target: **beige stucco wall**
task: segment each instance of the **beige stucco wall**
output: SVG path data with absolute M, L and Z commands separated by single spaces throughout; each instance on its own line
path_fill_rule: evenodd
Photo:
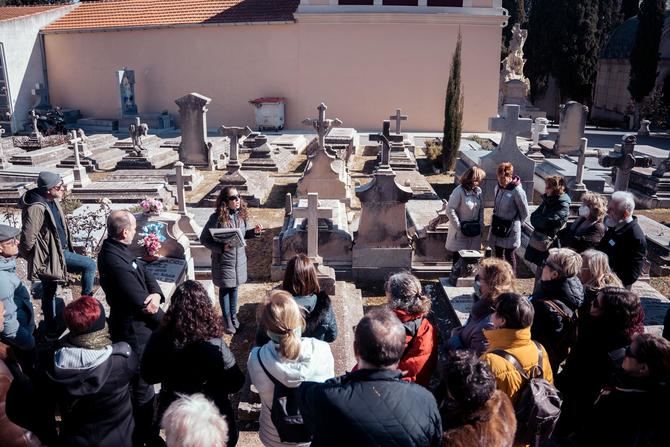
M 45 34 L 51 103 L 80 109 L 84 116 L 103 118 L 118 117 L 120 108 L 114 73 L 124 66 L 135 70 L 137 103 L 140 112 L 159 112 L 165 109 L 176 115 L 175 99 L 193 91 L 212 97 L 208 115 L 209 128 L 221 125 L 254 125 L 254 111 L 248 100 L 262 96 L 286 96 L 287 128 L 299 129 L 304 118 L 315 115 L 315 108 L 322 100 L 329 106 L 328 115 L 341 117 L 345 125 L 362 130 L 379 129 L 383 120 L 399 107 L 410 116 L 406 129 L 421 131 L 442 130 L 443 103 L 452 55 L 459 27 L 463 36 L 463 76 L 465 92 L 465 131 L 486 131 L 488 118 L 496 113 L 498 97 L 500 25 L 489 18 L 478 24 L 463 23 L 457 23 L 301 23 L 215 26 L 57 34 Z

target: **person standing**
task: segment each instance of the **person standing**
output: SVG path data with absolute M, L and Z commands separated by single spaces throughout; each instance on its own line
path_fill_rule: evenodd
M 498 183 L 495 188 L 493 215 L 489 238 L 489 243 L 493 249 L 495 257 L 502 258 L 510 263 L 516 274 L 516 261 L 515 252 L 521 242 L 521 224 L 527 219 L 529 212 L 526 194 L 522 187 L 520 177 L 514 175 L 513 164 L 505 162 L 499 165 L 497 169 L 497 177 Z
M 110 306 L 110 334 L 113 342 L 127 342 L 141 360 L 146 345 L 153 331 L 158 327 L 163 315 L 160 305 L 164 300 L 160 287 L 154 277 L 141 263 L 137 261 L 130 248 L 136 232 L 136 221 L 134 216 L 125 209 L 111 212 L 107 220 L 108 237 L 103 243 L 98 258 L 100 273 L 100 282 Z M 131 387 L 131 393 L 135 417 L 134 445 L 160 445 L 157 425 L 153 426 L 153 406 L 155 395 L 153 386 L 146 383 L 140 376 L 138 362 Z
M 82 295 L 92 295 L 96 269 L 96 264 L 93 259 L 73 252 L 71 237 L 64 214 L 59 202 L 63 199 L 66 187 L 61 176 L 52 172 L 44 171 L 39 173 L 36 188 L 29 190 L 20 200 L 23 221 L 19 250 L 19 255 L 28 261 L 28 277 L 32 280 L 40 279 L 42 286 L 42 311 L 44 315 L 47 336 L 53 337 L 61 334 L 64 328 L 62 316 L 57 315 L 55 299 L 58 283 L 66 280 L 66 272 L 81 273 Z
M 254 228 L 248 229 L 248 213 L 246 204 L 235 187 L 228 186 L 222 189 L 216 201 L 216 210 L 209 218 L 200 236 L 200 242 L 211 251 L 212 269 L 212 279 L 215 286 L 219 287 L 219 299 L 223 317 L 225 332 L 229 334 L 234 334 L 240 325 L 237 315 L 238 286 L 247 282 L 247 258 L 244 246 L 216 241 L 211 234 L 210 229 L 227 228 L 240 228 L 246 240 L 262 233 L 262 226 L 258 223 Z
M 646 237 L 638 222 L 637 217 L 633 216 L 635 205 L 634 197 L 630 192 L 618 191 L 613 193 L 609 202 L 605 222 L 607 230 L 597 248 L 608 256 L 610 266 L 628 290 L 632 288 L 633 283 L 641 276 L 647 252 Z
M 570 248 L 579 253 L 595 248 L 600 242 L 604 235 L 606 230 L 603 220 L 606 214 L 607 202 L 603 196 L 597 193 L 591 192 L 587 192 L 582 197 L 582 201 L 578 212 L 579 216 L 572 224 L 566 226 L 558 235 L 561 247 Z
M 483 170 L 475 166 L 468 169 L 460 178 L 460 185 L 456 187 L 449 197 L 448 207 L 449 219 L 449 230 L 445 247 L 447 251 L 452 253 L 452 264 L 456 263 L 461 256 L 457 253 L 461 250 L 481 250 L 481 237 L 483 229 L 483 220 L 482 191 L 480 187 L 486 175 Z

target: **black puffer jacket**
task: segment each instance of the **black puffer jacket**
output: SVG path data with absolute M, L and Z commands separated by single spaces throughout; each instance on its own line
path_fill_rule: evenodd
M 440 446 L 442 435 L 441 419 L 434 397 L 422 386 L 401 380 L 402 373 L 397 370 L 377 370 L 363 369 L 329 380 L 325 383 L 305 382 L 299 387 L 300 409 L 306 424 L 313 436 L 312 447 L 328 446 L 367 447 L 382 446 L 387 447 Z
M 552 369 L 556 372 L 560 364 L 567 357 L 569 345 L 573 340 L 568 339 L 572 334 L 568 333 L 576 328 L 575 312 L 581 305 L 584 299 L 584 289 L 579 279 L 574 276 L 569 278 L 564 278 L 551 281 L 541 281 L 537 291 L 533 294 L 532 301 L 535 313 L 531 330 L 531 337 L 544 346 L 549 356 Z
M 647 248 L 646 237 L 637 220 L 637 217 L 633 216 L 633 220 L 619 228 L 609 228 L 600 242 L 597 249 L 608 255 L 609 263 L 611 268 L 626 286 L 631 285 L 636 281 L 642 273 L 644 261 L 647 255 Z
M 337 338 L 338 329 L 334 312 L 330 298 L 326 292 L 320 292 L 319 293 L 306 296 L 294 296 L 295 300 L 302 310 L 306 325 L 305 329 L 301 336 L 316 339 L 331 343 Z M 256 346 L 264 346 L 269 340 L 263 327 L 259 324 L 255 340 Z
M 530 219 L 534 229 L 535 237 L 545 237 L 554 238 L 562 227 L 566 224 L 569 214 L 570 199 L 568 195 L 564 193 L 559 196 L 552 195 L 552 196 L 543 195 L 543 200 L 539 207 L 531 214 Z M 525 255 L 525 259 L 539 266 L 548 255 L 548 251 L 540 251 L 529 245 L 526 249 Z

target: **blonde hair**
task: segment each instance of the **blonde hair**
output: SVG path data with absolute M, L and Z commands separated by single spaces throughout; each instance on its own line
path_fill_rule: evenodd
M 305 325 L 305 321 L 298 305 L 291 294 L 282 290 L 273 290 L 269 294 L 266 302 L 261 311 L 260 320 L 261 325 L 267 330 L 279 335 L 280 339 L 279 344 L 279 352 L 282 357 L 288 360 L 296 360 L 300 354 L 301 339 L 300 332 L 295 329 L 304 330 Z
M 166 443 L 168 447 L 225 447 L 228 440 L 228 425 L 224 417 L 220 413 L 217 407 L 202 394 L 197 393 L 192 395 L 183 395 L 169 406 L 162 419 L 162 426 L 165 430 L 166 436 Z
M 605 198 L 601 195 L 597 193 L 588 191 L 584 194 L 581 199 L 582 203 L 588 207 L 590 211 L 590 217 L 598 221 L 603 220 L 607 210 L 607 202 Z
M 564 277 L 571 277 L 576 275 L 580 272 L 582 265 L 582 258 L 579 254 L 572 250 L 567 248 L 553 248 L 549 250 L 549 254 L 545 262 L 550 268 L 556 271 Z
M 479 277 L 485 281 L 489 289 L 487 296 L 481 298 L 489 298 L 494 301 L 500 294 L 508 292 L 516 292 L 514 284 L 515 276 L 512 267 L 508 262 L 498 258 L 485 258 L 480 261 L 478 273 Z
M 594 249 L 590 249 L 583 252 L 581 255 L 584 267 L 588 268 L 591 274 L 591 280 L 586 285 L 599 289 L 608 286 L 619 287 L 623 287 L 623 284 L 616 274 L 610 269 L 608 258 L 606 254 L 600 251 Z
M 475 181 L 482 183 L 487 175 L 484 170 L 476 166 L 473 166 L 464 172 L 459 179 L 459 182 L 462 187 L 469 190 L 473 188 Z

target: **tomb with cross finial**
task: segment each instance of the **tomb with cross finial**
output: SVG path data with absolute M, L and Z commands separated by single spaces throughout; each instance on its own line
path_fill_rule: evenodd
M 318 118 L 314 119 L 310 118 L 303 120 L 304 125 L 312 126 L 317 131 L 318 147 L 321 150 L 325 150 L 325 137 L 332 128 L 341 126 L 342 122 L 339 118 L 331 119 L 326 119 L 326 113 L 327 107 L 323 102 L 317 107 L 318 113 Z
M 402 135 L 398 134 L 390 134 L 390 121 L 386 120 L 383 122 L 382 133 L 370 134 L 369 139 L 372 142 L 380 143 L 379 162 L 378 170 L 391 170 L 390 162 L 391 144 L 394 143 L 402 142 Z
M 615 150 L 606 155 L 599 156 L 599 163 L 604 167 L 611 167 L 615 191 L 627 191 L 631 173 L 634 167 L 649 168 L 652 164 L 652 159 L 647 156 L 639 156 L 635 155 L 635 146 L 637 142 L 637 138 L 635 134 L 627 134 L 622 137 L 622 144 L 617 146 Z

